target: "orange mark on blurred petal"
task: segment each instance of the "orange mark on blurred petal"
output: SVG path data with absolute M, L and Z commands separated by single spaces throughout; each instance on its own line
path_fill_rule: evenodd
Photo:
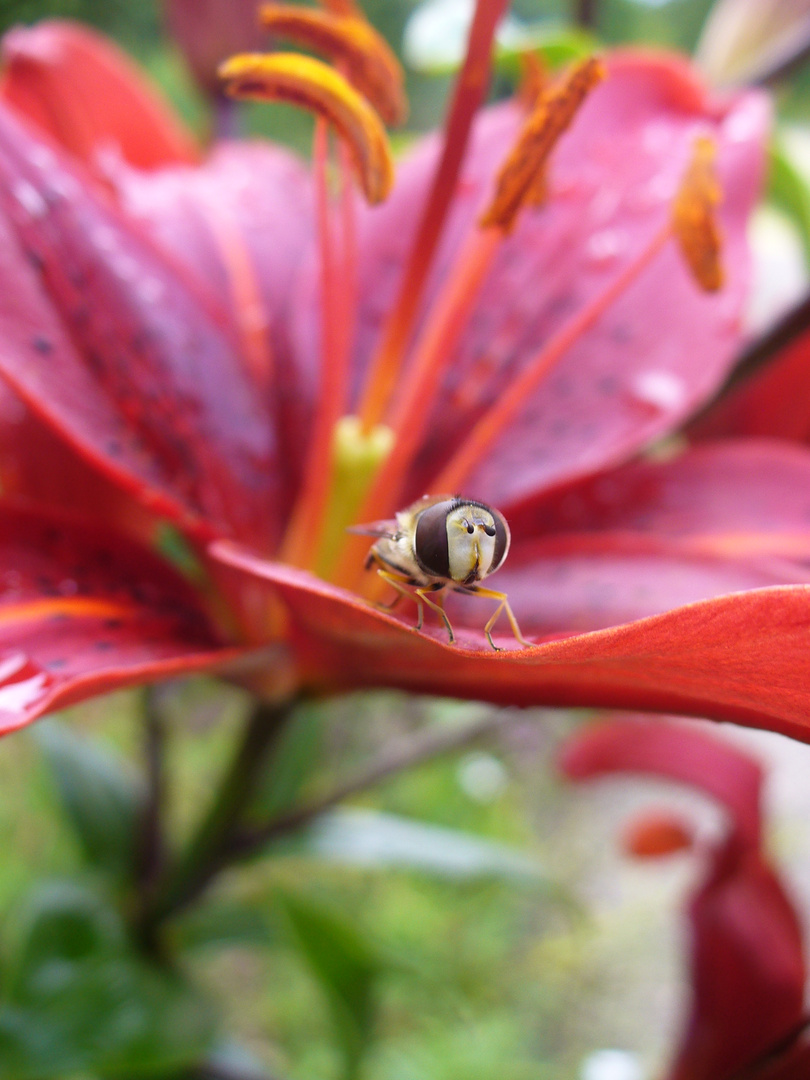
M 78 597 L 48 598 L 4 606 L 0 610 L 0 626 L 6 624 L 62 618 L 113 618 L 130 617 L 143 609 L 133 604 L 127 604 L 115 601 Z
M 344 73 L 349 81 L 373 106 L 386 124 L 395 125 L 403 121 L 407 113 L 403 71 L 393 52 L 385 41 L 359 12 L 355 14 L 302 8 L 287 4 L 269 3 L 260 8 L 260 17 L 263 27 L 277 37 L 286 38 L 327 57 Z
M 495 194 L 480 223 L 483 227 L 496 226 L 509 233 L 514 226 L 519 212 L 524 205 L 537 201 L 539 191 L 543 190 L 543 170 L 550 154 L 561 136 L 569 126 L 590 92 L 606 76 L 606 69 L 599 59 L 591 57 L 574 66 L 560 81 L 542 93 L 498 175 Z
M 659 858 L 692 848 L 694 841 L 693 829 L 677 815 L 666 811 L 650 811 L 637 817 L 626 826 L 622 838 L 622 848 L 629 854 L 638 858 Z
M 390 191 L 394 178 L 393 162 L 383 126 L 377 113 L 343 76 L 322 62 L 307 56 L 288 53 L 246 54 L 230 58 L 219 69 L 220 76 L 226 83 L 227 92 L 235 97 L 269 101 L 283 101 L 306 109 L 328 120 L 349 147 L 354 168 L 367 201 L 372 204 L 382 202 Z
M 672 225 L 682 253 L 694 278 L 705 291 L 717 291 L 723 284 L 724 276 L 720 258 L 722 239 L 715 211 L 722 198 L 722 189 L 715 170 L 716 146 L 709 137 L 701 136 L 695 140 L 693 155 L 672 205 Z

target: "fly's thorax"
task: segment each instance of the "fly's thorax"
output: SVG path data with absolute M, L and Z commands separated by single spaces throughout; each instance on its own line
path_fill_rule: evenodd
M 509 546 L 509 529 L 501 514 L 484 504 L 459 498 L 438 501 L 418 511 L 412 536 L 413 556 L 423 572 L 439 580 L 451 581 L 461 585 L 483 580 L 503 563 Z

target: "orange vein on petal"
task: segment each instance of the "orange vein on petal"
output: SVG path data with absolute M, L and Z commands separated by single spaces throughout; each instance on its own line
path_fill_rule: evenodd
M 244 54 L 230 58 L 219 69 L 228 93 L 235 97 L 269 101 L 282 101 L 302 107 L 327 119 L 351 149 L 354 168 L 367 201 L 372 204 L 382 202 L 391 190 L 394 174 L 393 163 L 384 128 L 377 113 L 343 76 L 322 62 L 307 56 L 288 53 Z
M 695 280 L 706 291 L 716 291 L 722 287 L 724 276 L 720 260 L 722 241 L 716 210 L 722 198 L 722 189 L 715 170 L 716 146 L 708 136 L 700 136 L 695 141 L 692 157 L 672 205 L 672 226 L 682 253 Z
M 0 607 L 0 625 L 56 617 L 87 618 L 119 618 L 141 613 L 143 609 L 137 605 L 113 601 L 77 597 L 67 598 L 55 598 L 51 597 Z
M 480 220 L 483 227 L 497 225 L 506 232 L 512 231 L 520 210 L 528 202 L 535 202 L 542 187 L 543 170 L 551 152 L 561 136 L 571 123 L 589 93 L 606 76 L 606 70 L 599 58 L 591 57 L 574 66 L 561 80 L 542 93 L 534 109 L 526 121 L 516 144 L 504 163 L 497 178 L 495 195 Z
M 260 19 L 264 27 L 275 36 L 289 39 L 326 57 L 336 64 L 356 89 L 369 100 L 387 125 L 395 125 L 404 121 L 407 113 L 403 71 L 390 47 L 360 13 L 348 14 L 303 8 L 281 3 L 269 3 L 260 8 Z
M 247 365 L 252 375 L 262 387 L 269 387 L 273 369 L 273 353 L 270 341 L 267 312 L 262 298 L 257 274 L 249 253 L 239 231 L 221 209 L 208 215 L 208 221 L 225 267 L 228 285 L 234 307 L 237 327 Z

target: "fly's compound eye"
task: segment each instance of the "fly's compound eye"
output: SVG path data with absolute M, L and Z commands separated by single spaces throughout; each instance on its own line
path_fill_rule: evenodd
M 467 584 L 472 574 L 474 580 L 480 580 L 496 570 L 504 561 L 509 547 L 510 535 L 505 519 L 499 512 L 483 504 L 455 499 L 441 501 L 423 510 L 417 519 L 413 543 L 413 553 L 417 563 L 424 572 L 434 577 Z M 467 537 L 474 537 L 477 532 L 480 539 L 467 541 Z M 480 544 L 485 536 L 489 543 Z
M 415 560 L 425 572 L 435 577 L 450 578 L 450 560 L 447 518 L 451 510 L 458 504 L 453 500 L 446 500 L 428 507 L 420 513 L 416 525 L 413 544 Z

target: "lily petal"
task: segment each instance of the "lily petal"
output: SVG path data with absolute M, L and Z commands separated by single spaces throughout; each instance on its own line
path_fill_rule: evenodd
M 807 650 L 810 646 L 810 585 L 757 589 L 707 600 L 621 626 L 496 653 L 489 650 L 483 632 L 459 631 L 457 646 L 447 645 L 443 630 L 414 630 L 413 625 L 303 571 L 260 559 L 224 540 L 210 545 L 211 557 L 244 573 L 255 585 L 263 581 L 286 607 L 291 625 L 290 632 L 303 683 L 323 691 L 385 685 L 421 692 L 519 705 L 613 707 L 704 716 L 777 731 L 810 742 L 810 690 L 806 677 Z
M 810 569 L 791 560 L 767 555 L 736 557 L 690 549 L 690 545 L 660 536 L 608 531 L 593 534 L 577 533 L 545 537 L 510 554 L 508 563 L 493 581 L 493 586 L 507 594 L 522 630 L 532 636 L 589 631 L 616 626 L 711 597 L 743 590 L 810 581 Z M 452 620 L 470 627 L 482 625 L 482 601 L 476 598 L 455 597 L 446 604 Z
M 236 652 L 224 643 L 187 583 L 149 552 L 111 532 L 52 515 L 38 514 L 4 505 L 0 509 L 0 734 L 20 727 L 39 715 L 113 689 L 210 669 L 232 660 Z
M 32 137 L 4 107 L 0 107 L 0 266 L 6 286 L 0 301 L 0 331 L 4 340 L 0 371 L 30 408 L 97 469 L 152 508 L 183 524 L 236 534 L 265 547 L 273 537 L 273 432 L 269 409 L 259 396 L 224 316 L 212 298 L 200 292 L 140 234 L 100 198 L 82 176 L 57 154 Z
M 805 976 L 802 933 L 797 914 L 778 875 L 761 850 L 760 769 L 747 755 L 700 730 L 664 721 L 615 721 L 578 732 L 563 750 L 562 769 L 575 780 L 626 771 L 680 780 L 717 799 L 731 814 L 731 828 L 726 838 L 709 850 L 709 872 L 690 901 L 692 1007 L 686 1030 L 668 1080 L 729 1080 L 738 1075 L 748 1075 L 748 1067 L 795 1033 L 802 1020 Z M 749 1074 L 783 1080 L 804 1076 L 809 1056 L 806 1047 L 780 1061 L 775 1070 L 755 1069 Z
M 144 168 L 175 162 L 193 163 L 200 157 L 191 137 L 148 84 L 132 61 L 108 39 L 83 25 L 67 20 L 45 20 L 32 27 L 17 27 L 3 37 L 2 56 L 5 68 L 0 85 L 0 93 L 15 109 L 38 125 L 40 129 L 88 165 L 95 166 L 99 152 L 115 149 L 131 164 Z
M 745 377 L 720 397 L 689 429 L 690 436 L 699 440 L 745 435 L 770 436 L 806 443 L 810 441 L 810 332 L 804 329 L 790 337 L 785 345 L 769 358 L 766 364 Z
M 312 227 L 314 219 L 311 177 L 303 162 L 284 149 L 256 141 L 219 143 L 200 167 L 174 166 L 148 172 L 130 168 L 119 162 L 107 173 L 125 214 L 148 233 L 170 258 L 177 258 L 225 303 L 240 336 L 251 369 L 272 408 L 281 445 L 296 446 L 309 418 L 309 397 L 317 372 L 307 372 L 303 398 L 293 391 L 303 374 L 293 360 L 286 318 L 293 302 L 300 265 L 315 259 Z M 285 494 L 281 502 L 290 506 L 300 482 L 304 455 L 283 454 L 276 467 Z
M 810 559 L 810 453 L 801 447 L 763 438 L 702 444 L 665 461 L 640 461 L 555 490 L 517 508 L 502 507 L 513 533 L 512 562 L 520 558 L 522 545 L 549 534 L 623 531 L 679 542 L 682 550 L 742 558 L 760 555 L 798 559 Z

